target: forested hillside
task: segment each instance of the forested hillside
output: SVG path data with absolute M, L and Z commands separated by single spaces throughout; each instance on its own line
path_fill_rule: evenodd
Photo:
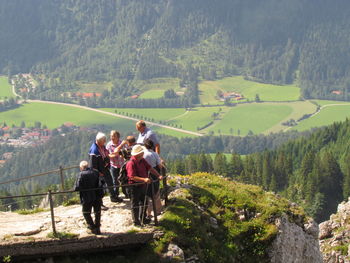
M 349 141 L 350 131 L 350 119 L 343 123 L 337 123 L 316 132 L 307 138 L 303 137 L 289 142 L 276 149 L 252 154 L 242 157 L 237 154 L 233 154 L 228 161 L 222 153 L 218 153 L 213 160 L 208 155 L 191 155 L 184 160 L 178 160 L 170 164 L 172 171 L 176 173 L 187 174 L 197 171 L 212 172 L 226 176 L 248 183 L 260 185 L 266 190 L 277 192 L 305 207 L 307 212 L 318 221 L 322 222 L 335 212 L 338 204 L 350 196 L 350 145 Z
M 66 167 L 71 166 L 78 165 L 81 160 L 88 158 L 88 151 L 94 138 L 95 134 L 91 132 L 81 132 L 77 133 L 69 133 L 64 136 L 57 135 L 45 144 L 34 148 L 29 148 L 17 151 L 12 158 L 5 163 L 0 169 L 0 182 L 32 175 L 56 169 L 60 166 Z M 159 135 L 161 147 L 161 156 L 167 161 L 177 158 L 183 157 L 189 154 L 198 154 L 202 152 L 231 152 L 232 148 L 243 154 L 247 154 L 268 149 L 274 149 L 287 141 L 308 133 L 289 132 L 285 133 L 272 134 L 268 136 L 252 136 L 244 137 L 224 136 L 218 137 L 210 136 L 206 136 L 198 138 L 186 138 L 180 139 L 173 137 L 163 135 Z M 37 180 L 28 180 L 20 183 L 21 187 L 12 187 L 8 185 L 1 186 L 2 189 L 8 189 L 13 195 L 23 190 L 31 192 L 43 187 L 53 184 L 59 183 L 59 174 L 53 174 L 41 177 Z M 0 152 L 12 151 L 11 147 L 1 146 Z M 67 175 L 74 175 L 78 171 L 71 170 L 64 173 Z M 0 192 L 0 196 L 5 195 Z
M 322 0 L 317 3 L 305 0 L 232 1 L 228 0 L 141 0 L 71 1 L 12 0 L 0 2 L 0 72 L 9 75 L 20 72 L 31 72 L 39 76 L 46 75 L 46 80 L 39 85 L 37 92 L 60 92 L 74 89 L 76 80 L 95 81 L 110 81 L 114 83 L 116 93 L 119 89 L 130 90 L 134 88 L 130 80 L 145 80 L 158 77 L 178 77 L 185 82 L 195 78 L 213 79 L 240 74 L 247 78 L 264 82 L 285 84 L 293 82 L 300 83 L 304 98 L 326 98 L 349 100 L 350 84 L 349 48 L 350 34 L 349 2 L 344 0 Z M 338 90 L 338 94 L 331 93 Z

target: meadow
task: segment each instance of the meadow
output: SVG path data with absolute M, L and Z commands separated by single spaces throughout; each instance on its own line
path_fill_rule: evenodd
M 0 100 L 8 99 L 12 97 L 13 98 L 15 98 L 15 96 L 12 91 L 12 87 L 8 82 L 8 78 L 5 76 L 0 76 Z
M 200 83 L 202 107 L 195 107 L 189 110 L 181 108 L 148 108 L 144 109 L 126 108 L 115 109 L 111 108 L 100 109 L 109 112 L 140 119 L 151 118 L 155 122 L 165 122 L 171 126 L 208 135 L 212 134 L 219 135 L 235 135 L 246 136 L 250 131 L 254 134 L 266 134 L 293 129 L 301 131 L 330 124 L 336 121 L 342 121 L 350 116 L 350 103 L 346 102 L 320 100 L 304 101 L 287 101 L 299 98 L 299 89 L 293 85 L 283 86 L 264 84 L 245 80 L 240 76 L 227 78 L 215 81 L 204 81 Z M 89 127 L 99 125 L 104 125 L 125 132 L 135 132 L 134 122 L 100 113 L 68 106 L 38 103 L 27 103 L 15 109 L 0 113 L 0 122 L 4 122 L 8 125 L 20 125 L 23 120 L 27 126 L 32 126 L 38 121 L 50 128 L 56 128 L 69 121 L 75 125 Z M 221 105 L 207 107 L 203 100 L 210 104 L 219 104 L 215 98 L 217 90 L 241 92 L 250 99 L 254 99 L 257 92 L 262 100 L 276 100 L 276 102 L 246 103 L 239 103 L 232 107 Z M 146 90 L 142 95 L 151 97 L 162 96 L 164 91 L 169 88 L 173 88 L 177 91 L 180 91 L 178 79 L 156 79 L 149 81 L 136 81 L 135 84 L 140 85 L 139 90 Z M 7 77 L 0 76 L 0 95 L 8 97 L 13 96 L 11 87 L 7 81 Z M 79 87 L 85 91 L 93 91 L 97 85 L 100 89 L 110 88 L 112 84 L 108 82 L 102 83 L 87 83 L 81 82 Z M 165 128 L 155 126 L 151 128 L 160 133 L 178 137 L 194 136 Z M 289 127 L 281 124 L 292 119 L 297 120 L 308 114 L 315 114 L 318 104 L 320 108 L 320 112 L 309 118 L 299 122 L 297 126 Z
M 144 119 L 145 117 L 152 118 L 156 121 L 167 121 L 177 117 L 180 116 L 186 112 L 185 109 L 181 108 L 146 108 L 142 109 L 134 108 L 121 108 L 117 109 L 113 108 L 102 108 L 101 110 L 114 113 L 121 114 L 125 116 L 127 115 L 133 117 L 135 116 L 135 118 Z
M 313 128 L 332 124 L 334 122 L 340 122 L 345 120 L 345 119 L 350 117 L 350 103 L 344 102 L 339 103 L 335 101 L 317 101 L 322 106 L 319 112 L 311 117 L 300 122 L 297 126 L 292 128 L 299 131 L 307 130 Z
M 34 126 L 35 122 L 41 122 L 42 125 L 45 125 L 49 128 L 56 128 L 65 123 L 70 122 L 78 126 L 89 127 L 99 125 L 103 125 L 123 131 L 135 131 L 135 125 L 133 121 L 122 119 L 96 112 L 86 110 L 63 105 L 59 105 L 39 103 L 27 103 L 15 109 L 4 112 L 0 112 L 0 121 L 1 123 L 5 122 L 9 126 L 15 125 L 20 126 L 21 122 L 25 121 L 26 126 Z
M 223 104 L 219 101 L 216 98 L 217 91 L 228 92 L 236 92 L 242 94 L 247 99 L 254 102 L 256 94 L 258 94 L 261 101 L 294 101 L 299 100 L 300 94 L 300 89 L 295 85 L 278 85 L 268 84 L 245 80 L 243 76 L 237 76 L 233 77 L 229 77 L 214 81 L 204 81 L 199 84 L 200 94 L 201 92 L 200 99 L 202 104 Z
M 222 134 L 239 135 L 243 136 L 248 134 L 249 131 L 251 131 L 255 134 L 259 134 L 264 132 L 273 126 L 277 124 L 290 115 L 293 111 L 292 107 L 285 105 L 280 105 L 256 103 L 250 104 L 244 104 L 231 108 L 223 117 L 221 121 L 216 123 L 212 126 L 208 127 L 205 131 L 212 132 L 217 135 Z

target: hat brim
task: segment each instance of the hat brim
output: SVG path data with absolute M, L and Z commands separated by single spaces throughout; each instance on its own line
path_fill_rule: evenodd
M 143 150 L 139 152 L 133 152 L 135 153 L 131 152 L 132 157 L 133 156 L 135 156 L 139 154 L 144 153 L 144 150 Z

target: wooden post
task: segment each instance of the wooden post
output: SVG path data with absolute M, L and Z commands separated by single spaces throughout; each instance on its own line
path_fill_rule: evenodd
M 63 169 L 61 165 L 59 168 L 60 172 L 61 186 L 61 190 L 64 191 L 65 190 L 64 181 Z
M 49 202 L 50 206 L 51 216 L 52 228 L 54 236 L 57 236 L 56 228 L 55 226 L 54 213 L 54 209 L 52 197 L 51 190 L 49 190 L 48 193 Z

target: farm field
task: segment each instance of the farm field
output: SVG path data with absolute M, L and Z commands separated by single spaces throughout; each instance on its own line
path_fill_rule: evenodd
M 185 114 L 183 116 L 173 120 L 170 123 L 176 124 L 177 126 L 182 125 L 182 128 L 187 130 L 196 131 L 198 127 L 202 127 L 212 121 L 212 114 L 214 113 L 223 112 L 229 109 L 228 107 L 198 107 L 192 109 Z M 198 131 L 201 132 L 202 134 L 202 131 Z M 204 130 L 203 133 L 205 133 Z
M 142 93 L 139 97 L 141 99 L 154 99 L 163 97 L 164 93 L 167 90 L 161 89 L 157 90 L 148 90 Z
M 296 126 L 291 129 L 302 131 L 307 130 L 315 127 L 319 127 L 332 124 L 333 122 L 337 122 L 344 121 L 345 119 L 350 117 L 350 103 L 342 102 L 342 103 L 331 101 L 322 101 L 323 105 L 318 113 L 307 119 L 302 121 Z
M 8 82 L 8 78 L 5 76 L 0 76 L 0 100 L 4 100 L 6 98 L 15 98 L 15 96 L 12 91 L 12 87 Z
M 225 92 L 236 92 L 241 94 L 250 101 L 254 101 L 256 94 L 259 94 L 260 99 L 263 101 L 292 101 L 299 100 L 300 94 L 300 89 L 295 85 L 279 85 L 267 84 L 246 80 L 241 76 L 237 76 L 231 77 L 224 78 L 220 80 L 214 81 L 204 81 L 199 84 L 199 88 L 201 93 L 200 98 L 202 104 L 222 104 L 222 102 L 218 101 L 215 97 L 218 90 Z
M 27 126 L 34 126 L 34 123 L 39 121 L 43 125 L 45 125 L 49 128 L 56 128 L 67 122 L 71 122 L 78 126 L 89 127 L 97 125 L 104 125 L 123 131 L 134 131 L 134 121 L 126 120 L 106 115 L 96 112 L 88 111 L 83 109 L 75 108 L 69 106 L 38 103 L 30 103 L 22 105 L 18 108 L 8 111 L 0 113 L 0 122 L 6 122 L 6 124 L 10 126 L 13 124 L 19 126 L 23 120 Z
M 136 117 L 137 115 L 139 119 L 144 119 L 145 117 L 152 118 L 156 121 L 166 121 L 176 117 L 180 116 L 186 112 L 185 109 L 181 108 L 146 108 L 142 109 L 130 108 L 122 108 L 118 109 L 110 108 L 102 108 L 101 110 L 119 114 L 126 115 L 127 112 L 129 117 L 131 115 Z
M 289 116 L 293 111 L 291 106 L 269 103 L 254 103 L 252 104 L 243 104 L 236 107 L 231 108 L 223 117 L 221 121 L 217 122 L 206 130 L 215 134 L 241 135 L 242 136 L 247 135 L 250 130 L 255 134 L 263 133 L 267 130 L 276 125 Z
M 178 91 L 180 90 L 179 81 L 179 79 L 175 78 L 158 78 L 153 80 L 145 81 L 135 81 L 135 87 L 139 89 L 139 90 L 143 90 L 145 91 L 141 93 L 139 98 L 144 99 L 155 98 L 159 98 L 163 97 L 165 91 L 169 89 L 174 89 L 172 90 Z
M 291 114 L 289 115 L 279 123 L 264 132 L 266 134 L 268 134 L 272 132 L 276 132 L 283 131 L 289 128 L 288 127 L 281 124 L 292 119 L 296 120 L 296 121 L 303 117 L 306 114 L 312 114 L 316 112 L 317 108 L 317 106 L 309 101 L 297 101 L 295 102 L 275 103 L 273 104 L 285 105 L 290 106 L 293 110 Z

